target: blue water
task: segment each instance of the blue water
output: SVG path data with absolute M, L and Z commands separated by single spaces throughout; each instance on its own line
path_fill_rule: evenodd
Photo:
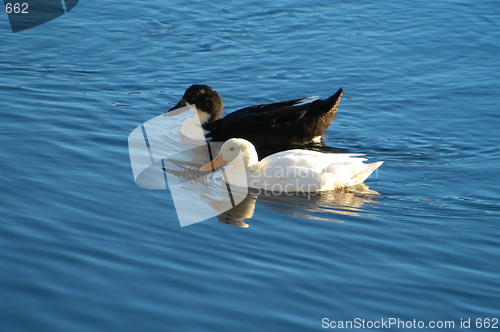
M 239 0 L 224 4 L 202 1 L 109 1 L 101 2 L 81 1 L 72 11 L 48 23 L 13 34 L 6 15 L 0 15 L 0 186 L 0 326 L 2 331 L 321 331 L 324 317 L 330 321 L 398 319 L 405 321 L 453 321 L 458 331 L 462 320 L 471 319 L 472 331 L 477 318 L 500 319 L 500 206 L 499 175 L 500 7 L 496 1 L 417 1 L 386 4 L 369 1 L 338 3 L 306 1 L 263 1 Z M 223 215 L 186 227 L 180 227 L 169 190 L 144 190 L 134 183 L 126 138 L 136 127 L 169 109 L 191 83 L 209 84 L 222 95 L 227 112 L 249 105 L 312 96 L 327 97 L 343 86 L 345 92 L 337 116 L 325 135 L 326 150 L 366 154 L 370 161 L 385 160 L 383 167 L 366 181 L 368 191 L 332 193 L 314 197 L 260 196 L 246 201 L 250 213 L 241 216 L 248 229 L 221 222 Z

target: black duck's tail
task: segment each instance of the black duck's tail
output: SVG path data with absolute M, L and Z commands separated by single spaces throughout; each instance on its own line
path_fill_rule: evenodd
M 341 97 L 344 93 L 344 89 L 340 88 L 336 93 L 325 100 L 319 100 L 312 103 L 317 105 L 311 105 L 311 110 L 307 116 L 318 117 L 322 116 L 331 112 L 333 116 L 334 116 L 340 103 Z

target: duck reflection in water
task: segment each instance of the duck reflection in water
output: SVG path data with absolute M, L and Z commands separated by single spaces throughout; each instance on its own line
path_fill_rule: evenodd
M 249 225 L 244 221 L 253 218 L 256 207 L 257 200 L 269 209 L 282 214 L 312 220 L 319 220 L 339 222 L 344 222 L 335 217 L 338 215 L 348 215 L 352 216 L 369 215 L 362 207 L 363 205 L 376 203 L 380 194 L 362 183 L 352 187 L 348 187 L 336 190 L 313 193 L 286 193 L 274 194 L 268 191 L 262 191 L 255 189 L 250 189 L 250 193 L 241 203 L 229 210 L 217 216 L 219 222 L 248 229 Z

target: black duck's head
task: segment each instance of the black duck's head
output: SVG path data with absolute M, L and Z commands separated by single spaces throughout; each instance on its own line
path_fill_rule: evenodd
M 208 119 L 201 122 L 210 122 L 218 120 L 222 116 L 223 110 L 223 101 L 219 94 L 212 88 L 206 85 L 199 85 L 195 84 L 188 88 L 181 99 L 174 107 L 167 111 L 168 112 L 189 105 L 195 105 L 198 111 L 206 114 L 199 114 L 200 119 Z

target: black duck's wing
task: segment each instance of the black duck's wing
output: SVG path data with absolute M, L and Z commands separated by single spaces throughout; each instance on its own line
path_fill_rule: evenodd
M 286 107 L 291 106 L 298 104 L 308 98 L 300 98 L 302 99 L 297 99 L 279 102 L 275 103 L 267 104 L 256 105 L 240 109 L 233 112 L 230 115 L 237 113 L 244 114 L 254 114 L 270 112 L 276 110 Z
M 268 104 L 257 105 L 244 108 L 231 113 L 220 120 L 220 125 L 228 126 L 230 125 L 235 126 L 239 126 L 239 123 L 243 123 L 247 125 L 254 123 L 260 126 L 273 126 L 282 122 L 293 122 L 298 120 L 303 117 L 307 110 L 308 104 L 295 106 L 307 98 L 301 98 L 303 99 L 298 99 Z
M 286 116 L 291 119 L 295 117 L 296 118 L 303 116 L 302 112 L 290 112 L 284 111 L 285 108 L 293 106 L 308 98 L 300 98 L 302 99 L 297 99 L 280 102 L 269 104 L 264 104 L 251 106 L 237 110 L 229 114 L 222 118 L 212 122 L 204 124 L 204 129 L 210 131 L 214 131 L 217 127 L 219 132 L 222 127 L 226 131 L 235 126 L 239 129 L 252 123 L 259 123 L 264 126 L 264 122 L 268 124 L 278 122 L 280 122 L 280 117 Z
M 211 132 L 208 136 L 217 141 L 224 141 L 230 138 L 247 138 L 255 144 L 261 145 L 260 140 L 273 140 L 273 136 L 281 136 L 282 132 L 304 117 L 307 112 L 309 104 L 294 106 L 304 99 L 298 99 L 296 100 L 271 104 L 251 106 L 234 112 L 204 127 Z
M 309 142 L 319 136 L 323 135 L 335 115 L 343 89 L 339 89 L 334 95 L 325 100 L 315 100 L 311 102 L 297 105 L 307 98 L 292 100 L 270 104 L 255 105 L 238 110 L 218 120 L 203 126 L 211 132 L 206 136 L 216 141 L 224 141 L 230 138 L 244 138 L 250 141 L 257 147 L 272 146 L 282 146 L 302 144 Z

